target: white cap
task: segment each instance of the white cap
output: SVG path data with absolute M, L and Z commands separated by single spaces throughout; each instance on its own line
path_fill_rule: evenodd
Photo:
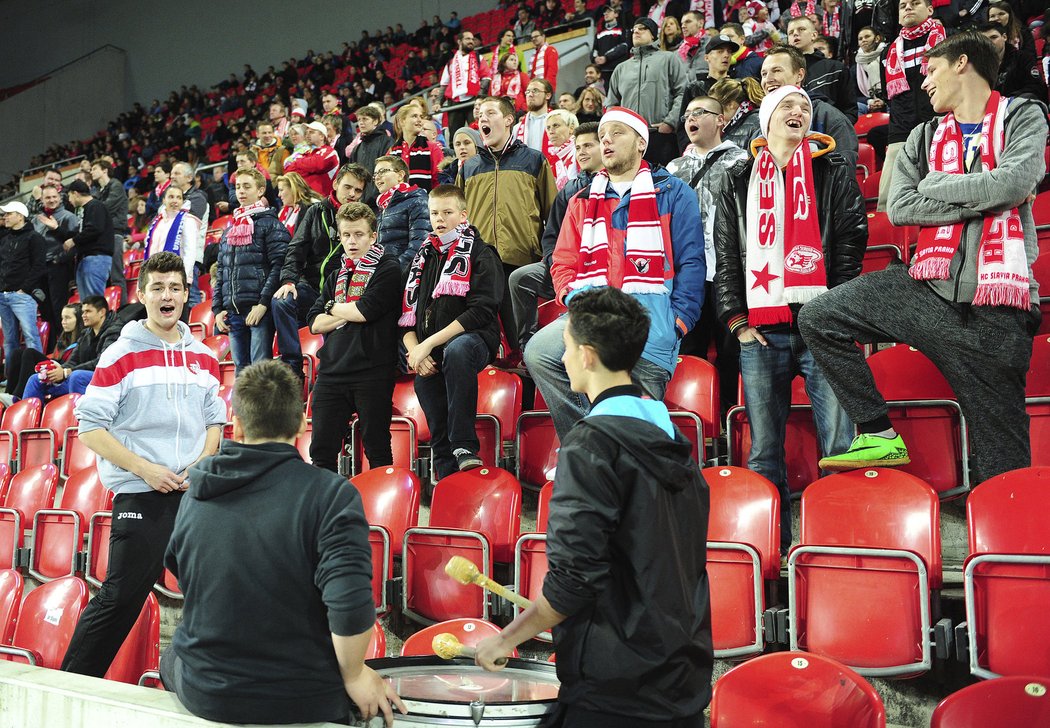
M 324 135 L 327 135 L 327 130 L 323 123 L 318 121 L 313 121 L 307 124 L 305 128 L 317 131 Z
M 647 147 L 649 140 L 649 131 L 648 124 L 644 118 L 632 110 L 619 106 L 615 106 L 607 109 L 599 121 L 599 131 L 601 126 L 608 122 L 619 122 L 624 124 L 638 133 L 640 137 L 644 140 Z
M 29 218 L 29 212 L 26 206 L 21 202 L 13 201 L 0 207 L 0 212 L 5 213 L 13 212 L 20 214 L 25 218 Z

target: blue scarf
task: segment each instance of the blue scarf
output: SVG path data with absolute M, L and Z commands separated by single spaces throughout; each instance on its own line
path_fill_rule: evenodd
M 176 215 L 168 231 L 163 247 L 163 251 L 173 252 L 181 257 L 182 237 L 182 231 L 181 224 L 186 211 L 181 209 Z M 153 221 L 150 226 L 146 236 L 145 255 L 148 260 L 150 246 L 155 228 L 158 223 L 162 219 L 162 215 L 158 215 Z

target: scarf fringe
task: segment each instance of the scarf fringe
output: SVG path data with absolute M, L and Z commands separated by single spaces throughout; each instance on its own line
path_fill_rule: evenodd
M 950 267 L 951 259 L 937 258 L 928 258 L 911 266 L 909 272 L 912 278 L 916 280 L 947 280 L 950 276 Z
M 414 327 L 416 323 L 416 317 L 414 309 L 405 312 L 398 318 L 398 325 L 401 327 Z
M 434 298 L 447 295 L 465 297 L 469 291 L 469 283 L 464 281 L 447 280 L 438 283 L 435 287 L 433 293 Z
M 792 323 L 793 317 L 791 310 L 786 306 L 775 306 L 771 307 L 749 308 L 748 315 L 748 325 L 752 327 L 769 326 L 780 324 L 788 324 Z
M 1031 307 L 1030 290 L 1026 287 L 1022 289 L 1017 287 L 999 283 L 978 285 L 973 301 L 973 305 L 980 306 L 1007 306 L 1026 310 Z
M 626 293 L 635 294 L 645 294 L 668 295 L 668 289 L 664 284 L 633 282 L 625 282 L 620 289 Z

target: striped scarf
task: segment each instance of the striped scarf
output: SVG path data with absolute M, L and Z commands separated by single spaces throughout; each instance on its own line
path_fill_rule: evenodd
M 169 251 L 181 256 L 182 244 L 182 220 L 188 212 L 181 209 L 174 217 L 168 229 L 162 246 L 156 249 L 153 243 L 153 237 L 158 225 L 165 217 L 163 213 L 157 215 L 150 224 L 145 239 L 145 259 L 149 257 L 155 249 L 155 252 Z
M 357 302 L 361 298 L 378 264 L 384 253 L 384 247 L 378 243 L 374 243 L 359 260 L 355 262 L 348 256 L 343 257 L 342 266 L 337 276 L 336 287 L 334 295 L 334 302 L 339 303 Z
M 436 254 L 444 257 L 444 264 L 438 281 L 431 295 L 434 299 L 447 295 L 465 297 L 469 291 L 471 271 L 471 254 L 475 240 L 473 229 L 467 221 L 456 227 L 455 234 L 449 242 L 443 244 L 438 235 L 430 234 L 413 259 L 409 271 L 403 299 L 402 314 L 398 322 L 400 327 L 414 327 L 416 323 L 416 314 L 418 305 L 419 287 L 424 267 L 428 258 Z
M 251 244 L 253 240 L 254 226 L 253 214 L 270 208 L 264 198 L 248 206 L 238 207 L 233 214 L 234 220 L 227 230 L 225 242 L 232 246 L 243 246 Z
M 395 187 L 390 188 L 378 196 L 376 204 L 380 210 L 386 210 L 394 194 L 398 192 L 409 193 L 420 188 L 416 185 L 410 185 L 406 182 L 401 182 Z
M 915 60 L 921 59 L 921 75 L 926 76 L 928 63 L 925 56 L 926 52 L 946 38 L 945 30 L 940 21 L 931 16 L 924 22 L 911 28 L 901 28 L 900 34 L 888 50 L 885 62 L 886 93 L 889 100 L 910 89 L 906 74 L 906 65 L 913 65 Z M 915 40 L 927 35 L 925 46 L 907 50 L 907 58 L 904 46 L 904 40 Z
M 552 148 L 548 150 L 547 158 L 555 178 L 557 189 L 561 190 L 571 179 L 575 179 L 578 174 L 578 167 L 575 156 L 575 141 L 571 138 L 556 149 Z
M 654 185 L 649 165 L 643 160 L 629 192 L 628 217 L 624 255 L 625 262 L 621 287 L 624 292 L 669 295 L 665 282 L 664 268 L 665 252 L 670 246 L 664 237 L 656 200 Z M 605 215 L 605 197 L 609 182 L 608 173 L 604 169 L 593 178 L 587 199 L 575 279 L 568 284 L 570 289 L 609 285 L 609 230 L 611 222 Z

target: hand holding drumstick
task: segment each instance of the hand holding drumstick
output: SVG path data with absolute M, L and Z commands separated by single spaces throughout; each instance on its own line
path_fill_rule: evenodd
M 449 660 L 459 656 L 471 658 L 476 658 L 476 649 L 470 646 L 464 645 L 452 633 L 442 633 L 435 636 L 432 641 L 432 648 L 435 654 L 444 659 Z M 501 667 L 507 663 L 508 657 L 501 657 L 493 662 Z

